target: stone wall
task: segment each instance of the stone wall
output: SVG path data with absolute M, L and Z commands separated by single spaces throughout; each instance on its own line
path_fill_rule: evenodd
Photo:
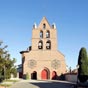
M 77 82 L 77 74 L 66 74 L 65 77 L 66 81 L 75 82 Z

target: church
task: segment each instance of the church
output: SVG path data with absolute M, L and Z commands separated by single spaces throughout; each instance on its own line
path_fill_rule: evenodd
M 58 77 L 62 74 L 66 73 L 66 68 L 65 57 L 61 52 L 56 49 L 58 49 L 57 46 L 58 45 L 57 42 L 57 32 L 56 25 L 54 24 L 50 25 L 46 18 L 47 17 L 43 17 L 43 18 L 38 26 L 35 24 L 33 25 L 32 32 L 32 41 L 31 41 L 32 43 L 26 51 L 22 51 L 20 52 L 22 56 L 22 75 L 24 79 L 25 77 L 26 76 L 24 75 L 29 74 L 30 79 L 42 80 L 46 80 L 50 79 L 50 80 L 54 79 L 58 79 L 56 78 Z

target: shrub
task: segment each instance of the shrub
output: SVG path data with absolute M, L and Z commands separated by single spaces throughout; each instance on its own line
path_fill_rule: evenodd
M 26 74 L 26 80 L 30 79 L 29 78 L 29 74 L 27 72 Z

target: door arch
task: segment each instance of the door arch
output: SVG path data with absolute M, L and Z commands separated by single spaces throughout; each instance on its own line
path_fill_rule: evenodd
M 44 68 L 41 73 L 41 79 L 46 80 L 46 79 L 50 79 L 50 72 L 48 68 Z
M 56 71 L 53 71 L 52 74 L 52 78 L 53 80 L 57 79 L 57 75 Z
M 34 70 L 32 74 L 31 72 L 31 79 L 35 79 L 36 81 L 37 77 L 37 72 L 35 71 Z

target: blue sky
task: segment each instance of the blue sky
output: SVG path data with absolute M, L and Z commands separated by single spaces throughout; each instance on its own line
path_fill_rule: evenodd
M 12 59 L 14 56 L 17 60 L 17 63 L 15 64 L 20 64 L 21 62 L 21 56 L 19 52 L 27 49 L 27 47 L 31 45 L 32 29 L 33 24 L 36 22 L 37 24 L 38 25 L 42 19 L 43 16 L 47 16 L 46 17 L 51 25 L 54 21 L 56 23 L 58 34 L 58 50 L 59 50 L 65 55 L 66 63 L 68 66 L 69 68 L 71 65 L 72 69 L 76 67 L 78 58 L 79 51 L 81 47 L 85 47 L 88 51 L 88 0 L 0 0 L 0 40 L 3 40 L 4 44 L 7 44 L 8 46 L 8 50 L 11 55 Z

